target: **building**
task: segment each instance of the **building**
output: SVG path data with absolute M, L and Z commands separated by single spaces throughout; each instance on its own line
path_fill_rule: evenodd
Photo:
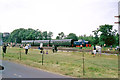
M 4 34 L 3 32 L 3 37 L 9 36 L 11 34 L 7 32 L 5 32 Z
M 0 33 L 0 45 L 1 47 L 3 43 L 2 38 L 2 33 Z

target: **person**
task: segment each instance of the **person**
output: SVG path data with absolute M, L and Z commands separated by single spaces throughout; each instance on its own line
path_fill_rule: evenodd
M 27 56 L 28 50 L 28 45 L 26 45 L 25 48 L 25 53 Z
M 57 53 L 57 45 L 55 45 L 55 50 Z
M 40 52 L 42 55 L 43 52 L 43 48 L 41 46 L 40 48 Z
M 112 50 L 112 44 L 110 47 L 110 50 Z
M 52 49 L 52 50 L 54 54 L 55 47 L 53 44 Z
M 39 49 L 41 54 L 43 53 L 43 43 L 40 43 L 40 46 L 37 48 Z
M 96 53 L 97 51 L 100 56 L 101 56 L 101 49 L 103 49 L 99 46 L 96 46 Z
M 82 45 L 80 45 L 80 49 L 82 49 Z
M 3 53 L 7 53 L 6 52 L 7 47 L 4 43 L 3 48 Z
M 92 54 L 95 56 L 96 54 L 96 46 L 94 45 Z
M 115 50 L 119 50 L 119 46 L 116 46 Z
M 48 51 L 46 51 L 46 54 L 48 54 Z
M 22 45 L 21 43 L 20 48 L 23 48 L 23 44 Z
M 104 47 L 106 47 L 106 44 L 104 44 Z

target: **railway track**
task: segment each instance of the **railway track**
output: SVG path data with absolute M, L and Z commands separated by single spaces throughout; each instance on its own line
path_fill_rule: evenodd
M 81 49 L 69 48 L 62 47 L 58 47 L 57 49 L 63 51 L 69 51 L 67 52 L 72 51 L 87 52 L 92 52 L 92 50 L 88 49 Z M 120 52 L 116 51 L 102 51 L 102 53 L 107 53 L 116 54 Z M 53 50 L 52 49 L 52 47 L 43 47 L 43 49 Z M 33 49 L 38 49 L 38 47 L 30 47 Z

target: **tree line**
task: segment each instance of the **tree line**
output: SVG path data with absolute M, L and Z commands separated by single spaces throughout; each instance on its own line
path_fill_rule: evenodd
M 113 30 L 113 26 L 112 25 L 108 25 L 104 24 L 106 25 L 100 25 L 99 28 L 98 28 L 95 30 L 91 32 L 95 34 L 94 35 L 86 36 L 87 35 L 82 35 L 78 36 L 74 33 L 70 33 L 67 35 L 63 34 L 65 33 L 63 32 L 58 33 L 58 36 L 56 36 L 56 39 L 72 39 L 76 41 L 81 39 L 83 40 L 90 41 L 90 44 L 94 45 L 99 44 L 99 45 L 103 45 L 105 44 L 109 46 L 111 45 L 115 45 L 115 46 L 119 44 L 119 36 L 117 32 L 117 30 Z M 53 35 L 53 32 L 49 31 L 50 32 L 44 31 L 43 32 L 38 29 L 35 30 L 31 28 L 26 29 L 22 28 L 19 29 L 16 29 L 9 34 L 11 35 L 2 38 L 3 40 L 3 42 L 12 42 L 21 43 L 22 40 L 51 40 Z

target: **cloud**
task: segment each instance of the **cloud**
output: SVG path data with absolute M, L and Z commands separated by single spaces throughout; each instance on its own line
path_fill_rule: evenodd
M 0 23 L 1 21 L 0 27 L 2 27 L 0 30 L 0 32 L 10 32 L 18 28 L 28 28 L 39 29 L 43 31 L 47 30 L 48 31 L 52 31 L 55 35 L 53 36 L 56 36 L 59 32 L 63 32 L 66 34 L 68 34 L 72 32 L 77 34 L 78 35 L 89 34 L 87 35 L 92 34 L 92 30 L 95 30 L 99 25 L 110 24 L 114 24 L 114 16 L 117 15 L 118 11 L 117 10 L 117 4 L 118 0 L 77 0 L 1 0 L 0 3 L 0 11 L 1 9 L 0 18 Z

